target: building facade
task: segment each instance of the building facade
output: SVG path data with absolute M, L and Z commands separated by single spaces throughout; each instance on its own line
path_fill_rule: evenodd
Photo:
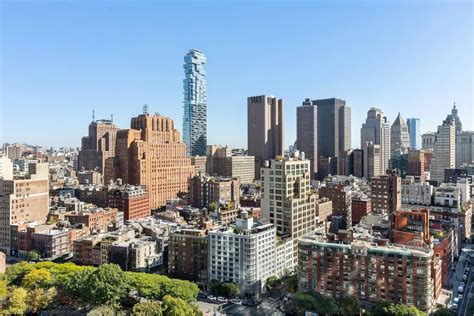
M 141 186 L 124 185 L 122 186 L 113 186 L 109 187 L 107 197 L 109 207 L 116 208 L 121 212 L 123 212 L 124 220 L 129 220 L 147 217 L 151 215 L 150 197 L 145 187 Z
M 255 157 L 255 179 L 260 179 L 260 169 L 266 160 L 274 159 L 278 156 L 283 155 L 283 130 L 284 126 L 283 115 L 283 100 L 270 96 L 261 95 L 248 98 L 247 107 L 248 121 L 248 154 Z
M 430 173 L 430 179 L 435 181 L 442 182 L 444 178 L 444 170 L 456 167 L 455 166 L 456 142 L 456 128 L 455 121 L 449 117 L 443 121 L 443 124 L 438 126 L 438 130 L 436 134 L 435 139 L 433 154 Z
M 93 114 L 93 120 L 89 125 L 88 136 L 83 137 L 81 143 L 81 150 L 79 151 L 78 162 L 78 170 L 96 170 L 103 174 L 104 174 L 105 164 L 106 159 L 115 156 L 116 132 L 117 134 L 118 128 L 113 123 L 112 119 L 108 120 L 104 119 L 96 121 Z
M 184 57 L 184 62 L 185 79 L 183 80 L 184 98 L 183 133 L 183 140 L 186 145 L 187 156 L 204 156 L 207 144 L 207 93 L 206 72 L 203 66 L 208 62 L 206 57 L 200 50 L 192 49 Z
M 387 174 L 377 177 L 371 178 L 371 196 L 372 210 L 378 213 L 385 213 L 390 214 L 400 209 L 401 207 L 401 178 L 394 172 L 387 171 Z
M 409 131 L 410 148 L 418 150 L 421 146 L 420 145 L 421 138 L 420 140 L 420 119 L 416 118 L 407 118 L 408 133 Z
M 42 223 L 46 222 L 49 209 L 49 171 L 47 163 L 37 163 L 29 165 L 29 174 L 25 177 L 8 180 L 0 179 L 0 250 L 10 256 L 11 240 L 11 231 L 10 226 L 16 224 L 24 222 L 35 222 Z
M 411 146 L 410 143 L 410 138 L 409 133 L 408 126 L 406 122 L 399 112 L 398 115 L 391 127 L 390 136 L 390 141 L 391 155 L 398 150 L 402 153 L 406 153 Z
M 304 152 L 307 159 L 310 160 L 310 170 L 311 178 L 313 179 L 318 167 L 318 156 L 317 117 L 317 107 L 313 104 L 309 98 L 304 100 L 301 106 L 297 107 L 297 135 L 296 146 L 299 151 Z
M 364 148 L 366 142 L 371 142 L 375 145 L 380 145 L 380 156 L 379 169 L 382 174 L 388 169 L 391 151 L 390 146 L 390 124 L 387 118 L 383 112 L 379 109 L 375 108 L 371 108 L 367 114 L 366 122 L 362 125 L 361 132 L 361 148 Z
M 133 185 L 141 185 L 146 186 L 150 199 L 151 208 L 155 209 L 165 205 L 167 200 L 174 198 L 181 192 L 188 192 L 189 178 L 194 175 L 194 168 L 191 164 L 191 159 L 186 156 L 186 146 L 181 140 L 179 132 L 175 129 L 173 120 L 164 116 L 143 114 L 131 119 L 131 129 L 121 130 L 117 133 L 116 159 L 107 161 L 106 181 L 120 179 L 125 183 Z

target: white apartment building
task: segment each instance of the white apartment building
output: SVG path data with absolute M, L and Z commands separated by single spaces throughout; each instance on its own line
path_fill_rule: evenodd
M 0 156 L 0 179 L 9 180 L 11 180 L 13 177 L 13 164 L 11 160 L 6 156 Z
M 292 257 L 286 257 L 292 255 L 292 242 L 288 248 L 287 243 L 277 240 L 276 231 L 275 226 L 269 223 L 264 224 L 257 221 L 244 210 L 240 214 L 236 221 L 235 225 L 217 230 L 210 231 L 208 235 L 209 263 L 209 281 L 216 280 L 222 282 L 231 281 L 239 284 L 242 293 L 247 301 L 255 302 L 262 290 L 268 277 L 275 275 L 281 277 L 286 267 L 291 264 Z
M 297 238 L 313 233 L 315 229 L 315 195 L 311 190 L 310 161 L 304 158 L 304 154 L 297 151 L 290 156 L 277 157 L 277 159 L 266 161 L 264 167 L 261 168 L 261 176 L 262 188 L 261 203 L 262 217 L 268 219 L 276 228 L 277 234 L 284 237 L 291 237 L 293 240 L 293 266 L 296 267 L 297 263 Z
M 412 204 L 423 205 L 430 206 L 433 194 L 433 186 L 426 182 L 422 183 L 402 184 L 402 188 L 401 193 L 402 204 Z

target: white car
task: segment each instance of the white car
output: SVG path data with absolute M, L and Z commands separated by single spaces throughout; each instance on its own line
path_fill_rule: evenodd
M 227 302 L 227 299 L 223 297 L 220 296 L 216 299 L 220 302 Z
M 453 303 L 452 306 L 453 310 L 457 310 L 458 309 L 458 305 L 455 303 Z
M 457 300 L 462 300 L 463 296 L 463 294 L 459 293 L 457 298 L 459 299 Z
M 230 302 L 236 305 L 242 305 L 242 302 L 240 300 L 236 299 L 231 299 Z
M 211 295 L 210 295 L 206 297 L 210 300 L 217 300 L 217 298 L 215 296 Z

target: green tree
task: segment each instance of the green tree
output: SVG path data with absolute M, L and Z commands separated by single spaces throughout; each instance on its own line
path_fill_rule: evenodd
M 118 307 L 127 294 L 129 287 L 126 276 L 119 266 L 114 264 L 103 264 L 96 269 L 91 271 L 86 278 L 85 287 L 79 292 L 83 299 L 96 305 L 108 305 Z
M 162 316 L 162 312 L 160 303 L 156 301 L 146 301 L 148 302 L 138 303 L 133 306 L 132 313 L 135 316 Z
M 285 283 L 287 291 L 290 293 L 296 293 L 298 289 L 298 282 L 297 275 L 295 274 L 291 274 L 285 279 Z
M 281 284 L 281 280 L 277 277 L 275 276 L 270 276 L 266 281 L 266 285 L 267 283 L 268 287 L 272 289 L 275 288 Z
M 144 273 L 126 272 L 126 276 L 131 287 L 133 289 L 137 290 L 139 295 L 148 299 L 156 300 L 160 300 L 162 298 L 161 283 L 152 275 Z
M 240 289 L 239 284 L 238 284 L 234 282 L 226 282 L 221 284 L 221 291 L 222 295 L 228 298 L 235 298 L 239 296 L 240 294 Z
M 450 309 L 445 307 L 442 307 L 438 309 L 433 313 L 433 316 L 454 316 L 456 315 L 454 311 Z
M 341 300 L 340 305 L 341 313 L 345 315 L 356 314 L 360 313 L 361 309 L 361 305 L 357 297 L 353 296 L 346 296 Z
M 25 258 L 26 259 L 29 261 L 39 261 L 41 259 L 41 255 L 38 251 L 34 250 L 32 251 L 28 251 Z
M 426 314 L 415 307 L 402 304 L 395 304 L 387 302 L 382 302 L 377 305 L 373 311 L 374 315 L 393 316 L 425 316 Z
M 54 300 L 56 296 L 56 288 L 51 288 L 47 290 L 41 288 L 37 288 L 28 292 L 28 307 L 30 312 L 35 313 L 38 311 L 46 309 Z
M 8 313 L 13 314 L 20 314 L 20 315 L 25 313 L 27 309 L 27 305 L 26 301 L 27 297 L 27 292 L 25 289 L 18 287 L 20 288 L 15 288 L 10 294 L 8 301 L 7 308 Z
M 2 279 L 0 281 L 0 302 L 4 300 L 6 298 L 8 294 L 7 281 Z
M 51 273 L 47 270 L 43 268 L 39 269 L 36 269 L 32 270 L 24 276 L 24 277 L 22 281 L 22 286 L 28 290 L 40 288 L 46 289 L 52 286 L 53 284 L 53 279 Z
M 22 262 L 12 265 L 7 268 L 5 273 L 6 279 L 10 285 L 15 285 L 20 286 L 23 278 L 26 274 L 32 270 L 33 270 L 33 265 L 28 263 L 29 262 L 22 261 Z
M 193 308 L 184 301 L 184 300 L 170 296 L 171 295 L 167 295 L 163 297 L 162 306 L 163 314 L 166 316 L 189 316 L 194 315 L 194 313 Z

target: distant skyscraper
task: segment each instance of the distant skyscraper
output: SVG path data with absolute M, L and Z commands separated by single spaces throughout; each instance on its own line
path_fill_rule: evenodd
M 255 156 L 255 179 L 260 179 L 260 169 L 266 160 L 274 159 L 279 155 L 283 155 L 283 100 L 270 96 L 261 95 L 248 98 L 248 156 Z
M 402 116 L 398 112 L 398 115 L 391 127 L 390 137 L 391 141 L 390 145 L 391 147 L 391 156 L 397 151 L 401 153 L 406 153 L 410 147 L 410 142 L 408 130 L 408 126 Z
M 409 135 L 410 143 L 410 147 L 413 149 L 420 149 L 420 119 L 416 118 L 408 118 L 407 121 Z
M 318 159 L 317 144 L 317 108 L 308 97 L 301 106 L 297 107 L 297 138 L 296 143 L 298 149 L 306 154 L 306 159 L 310 160 L 310 173 L 312 180 L 317 172 L 318 166 L 317 157 Z
M 380 145 L 380 163 L 379 172 L 383 174 L 387 170 L 389 166 L 390 154 L 391 153 L 390 146 L 390 124 L 387 118 L 383 112 L 379 109 L 375 108 L 371 108 L 367 114 L 366 122 L 362 125 L 361 132 L 361 149 L 365 146 L 367 141 L 371 142 L 375 145 Z M 364 175 L 368 176 L 365 172 Z
M 183 136 L 183 140 L 187 147 L 187 152 L 188 156 L 204 156 L 206 151 L 207 139 L 207 84 L 205 79 L 206 73 L 204 69 L 204 65 L 207 61 L 206 56 L 200 51 L 196 49 L 191 49 L 185 56 L 184 61 L 185 79 L 183 80 L 184 96 Z
M 113 124 L 112 118 L 109 120 L 106 119 L 96 120 L 93 113 L 93 119 L 89 126 L 88 136 L 82 138 L 81 150 L 79 151 L 78 160 L 78 169 L 92 170 L 96 170 L 103 174 L 104 174 L 105 162 L 107 158 L 114 157 L 115 155 L 116 134 L 119 129 Z
M 318 155 L 328 157 L 339 157 L 339 154 L 351 148 L 351 108 L 346 105 L 346 101 L 334 98 L 315 100 L 314 99 L 313 104 L 317 105 L 317 134 L 318 138 L 317 142 L 318 146 Z
M 438 130 L 435 136 L 433 155 L 431 169 L 430 179 L 440 182 L 444 181 L 444 170 L 454 168 L 455 166 L 456 137 L 456 118 L 449 114 L 445 121 L 444 120 L 442 125 L 438 126 Z

